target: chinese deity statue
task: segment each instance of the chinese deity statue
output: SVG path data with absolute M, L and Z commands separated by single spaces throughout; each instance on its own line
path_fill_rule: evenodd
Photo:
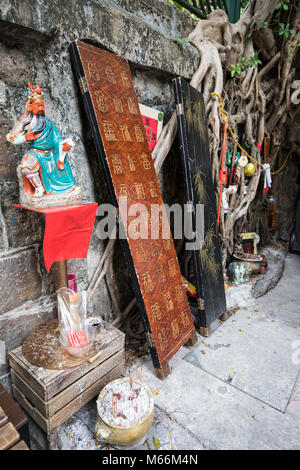
M 82 193 L 80 188 L 74 180 L 70 166 L 66 158 L 66 154 L 74 145 L 72 140 L 63 138 L 53 122 L 45 116 L 44 94 L 37 84 L 35 88 L 29 83 L 26 99 L 26 109 L 25 114 L 21 116 L 11 131 L 7 135 L 7 140 L 16 146 L 26 142 L 30 143 L 30 149 L 26 152 L 17 168 L 17 173 L 19 181 L 20 199 L 20 205 L 31 208 L 42 208 L 82 203 Z

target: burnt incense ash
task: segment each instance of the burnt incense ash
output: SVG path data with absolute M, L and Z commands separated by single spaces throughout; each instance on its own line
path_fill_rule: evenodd
M 132 381 L 124 382 L 108 384 L 106 387 L 106 393 L 101 402 L 98 401 L 98 409 L 102 418 L 105 422 L 122 427 L 128 427 L 133 424 L 140 422 L 149 411 L 151 405 L 149 396 L 146 389 L 142 384 Z

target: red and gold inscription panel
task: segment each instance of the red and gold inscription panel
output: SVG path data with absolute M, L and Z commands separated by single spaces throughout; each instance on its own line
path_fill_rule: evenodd
M 138 301 L 142 311 L 148 340 L 155 368 L 162 368 L 177 351 L 195 332 L 190 310 L 182 283 L 182 279 L 172 238 L 167 220 L 163 202 L 133 84 L 129 67 L 125 60 L 100 48 L 78 41 L 71 45 L 71 54 L 95 140 L 96 147 L 102 163 L 108 169 L 106 176 L 120 211 L 122 222 L 127 231 L 127 242 L 131 255 L 127 259 L 136 284 L 135 289 L 139 291 Z

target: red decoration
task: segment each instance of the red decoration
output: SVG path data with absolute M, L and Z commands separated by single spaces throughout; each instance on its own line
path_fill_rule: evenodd
M 94 224 L 98 203 L 86 204 L 39 209 L 29 209 L 46 215 L 46 220 L 43 246 L 44 262 L 48 272 L 55 261 L 61 261 L 76 258 L 86 258 Z M 14 205 L 17 207 L 26 208 L 19 205 Z
M 144 124 L 145 129 L 148 143 L 151 153 L 156 144 L 157 140 L 158 122 L 156 119 L 152 118 L 142 115 L 142 119 Z

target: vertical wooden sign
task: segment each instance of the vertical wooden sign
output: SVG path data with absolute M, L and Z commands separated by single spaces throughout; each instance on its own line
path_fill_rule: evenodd
M 204 101 L 202 95 L 194 88 L 181 78 L 176 78 L 173 82 L 177 112 L 178 131 L 179 135 L 186 197 L 186 202 L 194 205 L 193 218 L 193 231 L 197 230 L 195 217 L 197 205 L 202 204 L 204 211 L 204 222 L 203 238 L 198 232 L 198 237 L 203 243 L 201 248 L 192 251 L 198 304 L 198 323 L 204 334 L 208 334 L 210 325 L 218 318 L 226 312 L 226 300 L 225 296 L 221 254 L 219 244 L 217 224 L 217 210 L 215 194 L 213 185 L 210 155 L 208 140 L 207 124 Z
M 156 374 L 163 379 L 170 371 L 168 362 L 181 346 L 187 342 L 195 343 L 197 339 L 190 310 L 184 290 L 176 253 L 168 223 L 139 107 L 127 61 L 102 49 L 77 40 L 70 47 L 71 57 L 82 94 L 84 104 L 93 135 L 99 160 L 103 168 L 113 204 L 119 209 L 120 221 L 127 232 L 124 241 L 124 248 L 139 308 L 141 313 Z M 130 212 L 138 204 L 142 206 L 139 216 Z M 157 215 L 153 214 L 153 205 L 160 209 Z M 124 199 L 128 205 L 128 212 L 123 209 Z M 162 226 L 167 227 L 163 238 L 161 230 Z

